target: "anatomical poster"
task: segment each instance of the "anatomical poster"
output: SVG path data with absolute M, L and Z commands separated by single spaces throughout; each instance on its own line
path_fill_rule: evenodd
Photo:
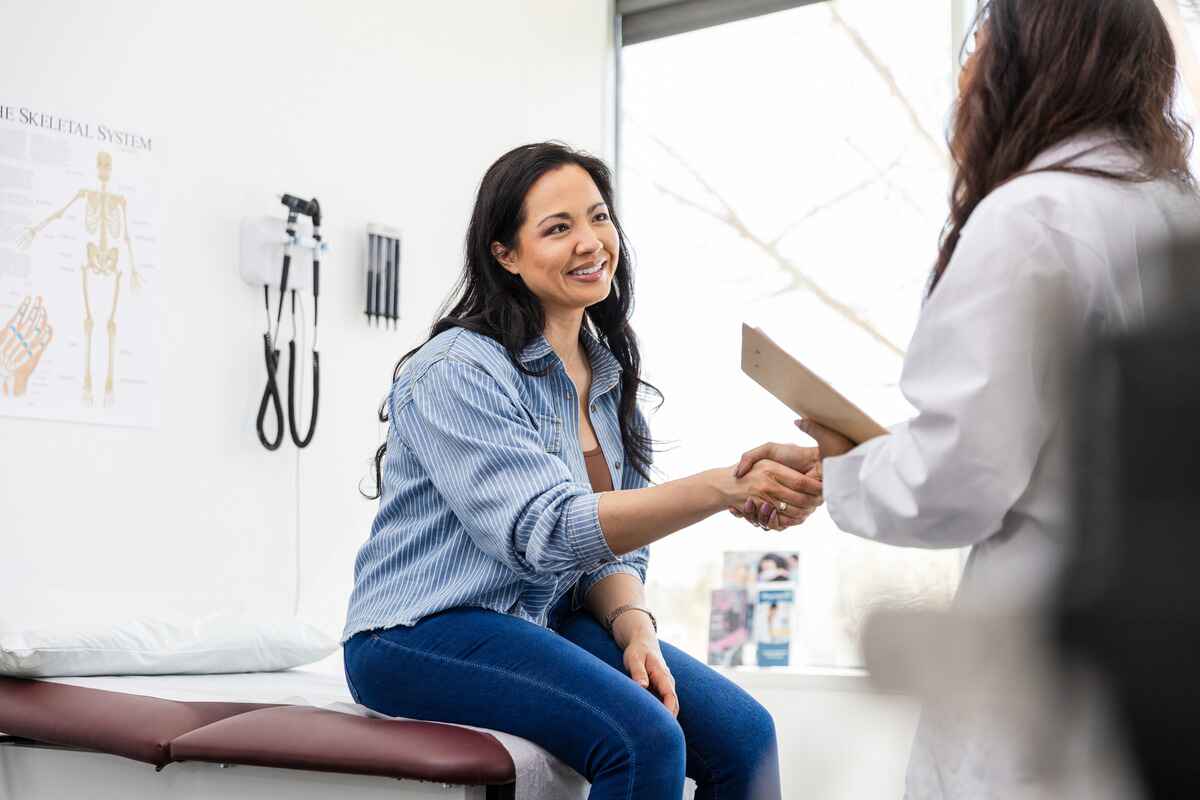
M 66 115 L 38 104 L 11 103 L 0 98 L 0 415 L 140 427 L 157 427 L 159 418 L 161 302 L 165 279 L 160 248 L 163 214 L 160 142 L 143 130 L 105 119 L 101 111 Z

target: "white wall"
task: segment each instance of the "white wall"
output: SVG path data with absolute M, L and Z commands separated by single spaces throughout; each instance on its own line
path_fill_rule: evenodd
M 901 800 L 904 793 L 904 778 L 918 714 L 916 704 L 909 699 L 874 691 L 865 677 L 843 677 L 832 679 L 819 675 L 763 676 L 735 676 L 775 719 L 780 750 L 783 796 L 788 800 Z
M 120 4 L 39 0 L 0 8 L 0 102 L 67 114 L 94 114 L 149 133 L 166 148 L 162 424 L 158 430 L 134 430 L 0 418 L 0 621 L 7 624 L 153 610 L 189 614 L 236 606 L 291 610 L 297 537 L 301 563 L 300 612 L 332 632 L 341 630 L 355 552 L 367 534 L 375 507 L 356 493 L 382 432 L 374 417 L 397 357 L 421 339 L 459 267 L 463 235 L 475 188 L 486 166 L 508 147 L 554 137 L 608 156 L 612 26 L 603 0 L 482 0 L 303 2 L 210 0 L 201 4 L 124 0 Z M 252 428 L 263 378 L 261 293 L 241 283 L 236 271 L 237 225 L 243 216 L 276 212 L 275 194 L 286 191 L 321 198 L 333 252 L 322 267 L 322 403 L 319 430 L 310 449 L 265 452 Z M 913 723 L 910 708 L 862 692 L 756 689 L 779 721 L 788 797 L 895 797 Z M 401 326 L 395 333 L 366 327 L 362 317 L 361 241 L 367 220 L 397 225 L 405 231 Z
M 150 133 L 165 147 L 167 224 L 163 238 L 166 315 L 161 330 L 165 364 L 160 430 L 134 430 L 0 418 L 0 619 L 14 621 L 140 605 L 135 595 L 152 591 L 158 606 L 186 613 L 241 604 L 291 610 L 296 532 L 302 559 L 301 612 L 335 630 L 340 629 L 356 548 L 366 536 L 375 505 L 359 497 L 356 486 L 382 433 L 373 418 L 397 357 L 419 339 L 456 273 L 474 190 L 487 165 L 512 145 L 555 137 L 603 155 L 607 141 L 611 29 L 606 2 L 570 0 L 396 2 L 392 0 L 163 3 L 144 0 L 102 3 L 43 0 L 4 4 L 0 12 L 0 102 L 111 120 Z M 261 293 L 241 283 L 236 270 L 237 224 L 242 217 L 281 211 L 274 196 L 284 191 L 321 198 L 333 252 L 323 265 L 321 314 L 322 402 L 318 434 L 299 456 L 290 442 L 273 454 L 259 446 L 252 426 L 263 381 Z M 362 315 L 361 241 L 367 220 L 399 225 L 405 233 L 401 326 L 395 333 L 367 328 Z

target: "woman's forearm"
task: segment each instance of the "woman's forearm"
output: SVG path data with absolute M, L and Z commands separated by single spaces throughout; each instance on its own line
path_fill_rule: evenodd
M 645 607 L 646 603 L 643 584 L 636 576 L 626 573 L 616 573 L 605 578 L 593 586 L 585 599 L 584 606 L 602 624 L 610 613 L 621 606 L 629 605 Z M 612 635 L 617 644 L 623 649 L 637 636 L 656 636 L 650 617 L 640 611 L 631 610 L 622 614 L 613 622 Z
M 598 507 L 601 528 L 610 547 L 618 555 L 624 555 L 698 522 L 728 507 L 730 493 L 722 490 L 722 480 L 729 484 L 732 470 L 712 470 L 647 488 L 604 493 L 600 495 Z

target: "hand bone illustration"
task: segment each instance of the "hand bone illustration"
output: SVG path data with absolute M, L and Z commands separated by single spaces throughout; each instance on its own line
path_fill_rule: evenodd
M 35 301 L 30 297 L 25 298 L 17 310 L 0 331 L 0 396 L 22 397 L 26 392 L 28 381 L 53 338 L 53 330 L 48 321 L 46 309 L 40 296 Z

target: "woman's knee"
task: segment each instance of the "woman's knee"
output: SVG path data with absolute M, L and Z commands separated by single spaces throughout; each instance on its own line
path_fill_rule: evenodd
M 665 707 L 659 704 L 659 709 L 651 715 L 648 721 L 640 725 L 633 737 L 635 746 L 639 751 L 658 755 L 662 760 L 676 762 L 683 764 L 686 751 L 684 732 L 675 718 Z
M 777 737 L 774 719 L 768 710 L 757 701 L 746 695 L 734 715 L 736 722 L 726 738 L 723 771 L 747 780 L 759 774 L 766 767 L 777 763 L 778 755 Z
M 647 780 L 654 776 L 665 779 L 675 776 L 682 782 L 686 764 L 686 744 L 683 731 L 676 720 L 664 706 L 655 700 L 653 704 L 645 702 L 636 703 L 637 709 L 626 709 L 620 724 L 621 743 L 614 742 L 610 752 L 614 757 L 608 766 L 624 769 L 632 769 L 639 780 Z
M 660 704 L 660 713 L 653 714 L 650 720 L 633 734 L 633 745 L 636 769 L 639 774 L 639 782 L 648 785 L 667 784 L 675 781 L 682 787 L 686 769 L 686 754 L 687 748 L 684 733 L 676 719 Z
M 753 698 L 747 698 L 745 705 L 739 716 L 742 722 L 744 739 L 758 742 L 762 745 L 776 742 L 776 734 L 775 723 L 772 715 L 763 705 Z

